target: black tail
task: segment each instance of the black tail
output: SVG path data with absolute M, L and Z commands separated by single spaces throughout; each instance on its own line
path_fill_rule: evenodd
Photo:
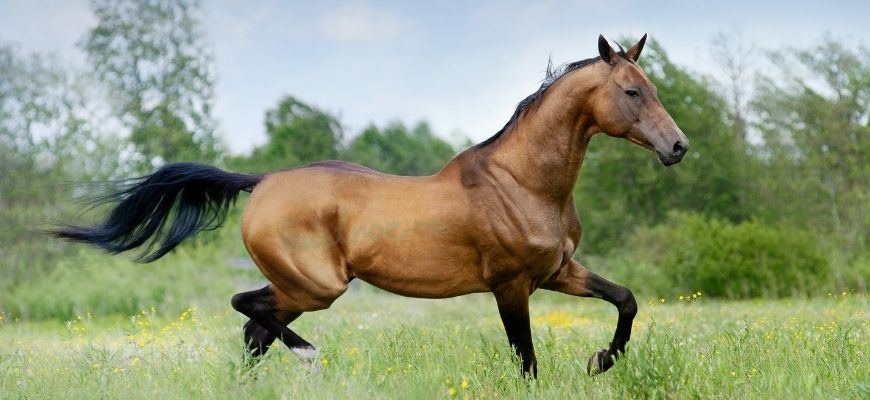
M 208 165 L 186 162 L 169 164 L 146 176 L 130 180 L 128 188 L 100 197 L 95 201 L 99 204 L 115 204 L 105 221 L 96 226 L 67 226 L 52 232 L 57 237 L 95 245 L 111 253 L 119 253 L 139 247 L 148 242 L 146 249 L 136 260 L 150 262 L 163 256 L 187 238 L 203 230 L 216 229 L 222 225 L 228 209 L 235 201 L 240 191 L 250 191 L 263 177 L 226 172 Z

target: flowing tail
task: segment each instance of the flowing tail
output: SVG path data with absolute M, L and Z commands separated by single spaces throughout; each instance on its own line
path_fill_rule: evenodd
M 142 254 L 137 257 L 137 261 L 150 262 L 163 256 L 187 238 L 201 231 L 219 228 L 222 224 L 229 208 L 235 201 L 240 191 L 251 191 L 263 177 L 227 172 L 205 164 L 183 162 L 165 165 L 152 174 L 130 180 L 128 188 L 97 198 L 96 204 L 114 204 L 106 220 L 95 226 L 83 226 L 67 225 L 51 232 L 56 237 L 94 245 L 114 254 L 133 249 L 148 243 Z

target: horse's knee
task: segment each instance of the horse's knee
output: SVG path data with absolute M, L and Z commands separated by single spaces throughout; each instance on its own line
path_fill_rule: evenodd
M 620 287 L 620 288 L 615 297 L 615 302 L 618 308 L 620 315 L 630 318 L 634 318 L 638 311 L 637 303 L 633 294 L 628 288 Z

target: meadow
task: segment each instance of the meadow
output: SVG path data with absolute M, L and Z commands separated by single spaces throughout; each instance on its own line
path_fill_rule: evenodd
M 627 355 L 609 372 L 593 377 L 586 375 L 586 361 L 593 351 L 608 344 L 617 317 L 613 307 L 601 301 L 537 292 L 532 300 L 532 321 L 540 372 L 538 381 L 522 380 L 490 295 L 475 295 L 445 300 L 419 300 L 385 294 L 369 287 L 359 287 L 339 299 L 330 310 L 303 315 L 294 325 L 298 332 L 320 347 L 318 366 L 300 363 L 283 345 L 275 345 L 262 362 L 251 368 L 244 362 L 240 327 L 244 320 L 227 305 L 169 311 L 150 307 L 130 316 L 83 313 L 70 319 L 18 320 L 0 314 L 0 392 L 3 398 L 354 398 L 432 398 L 439 399 L 548 398 L 867 398 L 870 394 L 870 309 L 867 296 L 850 292 L 832 293 L 813 299 L 738 301 L 712 300 L 697 292 L 662 298 L 643 298 Z

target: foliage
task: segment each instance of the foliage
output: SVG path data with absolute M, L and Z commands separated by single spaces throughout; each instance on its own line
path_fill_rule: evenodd
M 342 127 L 337 117 L 315 106 L 303 102 L 290 95 L 281 100 L 277 106 L 266 113 L 266 125 L 269 141 L 264 145 L 255 149 L 250 156 L 229 157 L 227 163 L 230 168 L 257 173 L 270 172 L 323 160 L 340 159 L 360 164 L 384 172 L 403 175 L 421 175 L 434 173 L 450 160 L 456 151 L 450 144 L 436 136 L 424 121 L 409 129 L 400 122 L 394 122 L 383 128 L 370 125 L 346 145 L 342 142 L 344 135 Z
M 823 234 L 832 234 L 845 252 L 859 254 L 870 249 L 870 170 L 870 98 L 870 52 L 864 46 L 852 51 L 829 37 L 820 45 L 806 49 L 786 49 L 770 54 L 779 69 L 777 76 L 764 76 L 760 83 L 759 93 L 753 104 L 759 119 L 758 128 L 763 136 L 765 145 L 761 150 L 767 173 L 759 175 L 758 202 L 762 205 L 761 216 L 773 220 L 780 219 L 813 227 Z
M 735 224 L 722 219 L 708 218 L 695 214 L 671 214 L 669 219 L 661 225 L 639 230 L 629 239 L 636 257 L 660 268 L 674 288 L 679 291 L 689 292 L 699 290 L 711 296 L 737 298 L 801 296 L 830 290 L 832 279 L 830 264 L 823 251 L 809 233 L 792 227 L 775 228 L 756 220 L 750 220 Z
M 0 176 L 0 226 L 4 227 L 0 232 L 0 291 L 5 291 L 22 281 L 35 278 L 51 268 L 68 246 L 54 241 L 46 241 L 38 230 L 44 223 L 70 208 L 69 200 L 77 195 L 72 186 L 60 181 L 74 179 L 108 178 L 118 171 L 117 149 L 124 147 L 117 138 L 101 134 L 98 128 L 101 120 L 89 106 L 88 82 L 75 70 L 63 70 L 55 57 L 22 53 L 12 46 L 0 42 Z
M 68 320 L 87 312 L 102 314 L 130 315 L 153 306 L 170 309 L 182 309 L 191 304 L 214 306 L 214 302 L 232 296 L 234 276 L 227 270 L 224 253 L 210 247 L 211 252 L 195 251 L 188 245 L 162 261 L 147 265 L 139 264 L 122 257 L 110 257 L 91 249 L 82 249 L 59 260 L 57 266 L 41 276 L 18 285 L 0 295 L 0 307 L 6 314 L 31 319 L 53 319 Z
M 97 18 L 97 25 L 90 30 L 82 41 L 81 46 L 100 81 L 108 87 L 121 122 L 130 130 L 130 140 L 138 153 L 136 160 L 141 166 L 142 172 L 166 162 L 181 161 L 196 161 L 213 162 L 219 157 L 218 146 L 214 133 L 216 123 L 212 117 L 213 89 L 214 81 L 209 48 L 205 45 L 197 16 L 199 9 L 197 2 L 184 0 L 94 0 L 92 10 Z
M 410 130 L 399 122 L 394 122 L 381 129 L 371 124 L 359 135 L 353 139 L 342 157 L 380 171 L 403 175 L 425 175 L 435 173 L 453 157 L 456 151 L 451 145 L 434 135 L 426 122 L 420 122 Z
M 268 139 L 266 144 L 254 150 L 250 156 L 230 158 L 227 164 L 233 168 L 257 173 L 268 172 L 306 164 L 321 160 L 336 159 L 343 136 L 342 126 L 336 117 L 312 105 L 304 103 L 292 96 L 287 96 L 280 100 L 276 107 L 266 112 L 265 123 Z

